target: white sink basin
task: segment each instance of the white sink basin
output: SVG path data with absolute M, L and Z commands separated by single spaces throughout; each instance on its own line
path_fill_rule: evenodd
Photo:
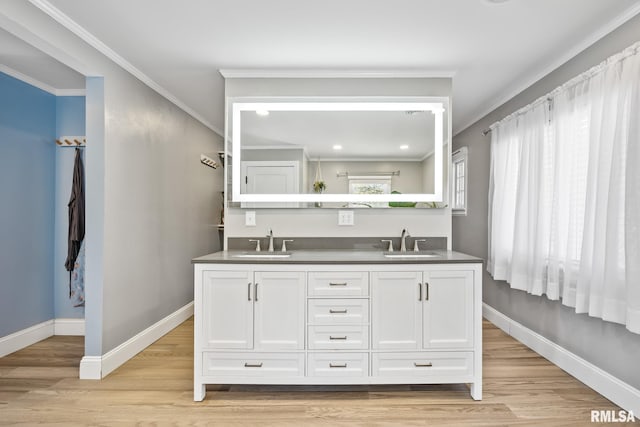
M 439 255 L 434 253 L 414 252 L 387 252 L 383 254 L 386 258 L 429 258 L 438 257 Z
M 235 254 L 231 257 L 240 258 L 258 258 L 262 259 L 265 258 L 269 259 L 288 258 L 291 256 L 291 253 L 273 252 L 250 252 L 246 253 Z

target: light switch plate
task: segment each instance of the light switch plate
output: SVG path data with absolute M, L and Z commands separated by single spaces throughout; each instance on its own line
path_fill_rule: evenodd
M 245 214 L 245 226 L 256 226 L 256 212 L 254 211 L 246 211 Z
M 338 225 L 341 226 L 353 226 L 354 224 L 354 211 L 348 210 L 339 210 L 338 213 Z

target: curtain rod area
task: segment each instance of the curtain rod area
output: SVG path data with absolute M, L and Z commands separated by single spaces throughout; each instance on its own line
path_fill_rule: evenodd
M 398 171 L 386 172 L 367 172 L 357 173 L 356 177 L 357 176 L 399 176 L 400 174 L 400 170 L 396 170 Z M 335 175 L 338 177 L 347 177 L 355 175 L 348 172 L 339 172 Z

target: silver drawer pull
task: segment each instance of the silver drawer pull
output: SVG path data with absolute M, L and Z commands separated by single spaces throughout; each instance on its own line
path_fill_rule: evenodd
M 347 314 L 347 309 L 339 310 L 331 309 L 328 311 L 332 314 Z
M 329 339 L 332 340 L 347 340 L 347 336 L 330 336 Z
M 331 368 L 347 368 L 347 363 L 339 364 L 330 363 L 329 366 Z
M 347 282 L 331 282 L 330 281 L 329 286 L 347 286 Z
M 427 363 L 420 363 L 414 362 L 414 366 L 417 367 L 432 367 L 432 363 L 431 362 Z
M 261 362 L 256 364 L 246 363 L 243 365 L 246 367 L 257 368 L 261 368 L 263 365 L 263 363 Z

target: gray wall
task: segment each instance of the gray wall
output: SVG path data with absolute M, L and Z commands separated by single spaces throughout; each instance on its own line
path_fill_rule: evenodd
M 217 250 L 219 246 L 217 224 L 221 207 L 222 169 L 214 170 L 201 164 L 199 160 L 201 152 L 215 158 L 222 145 L 220 137 L 87 44 L 29 3 L 18 0 L 2 1 L 0 17 L 17 24 L 14 28 L 30 35 L 30 40 L 47 53 L 87 76 L 87 147 L 86 151 L 87 193 L 86 325 L 85 356 L 98 356 L 104 354 L 193 300 L 193 282 L 190 258 Z
M 400 175 L 396 176 L 391 176 L 392 191 L 399 191 L 402 193 L 426 193 L 423 179 L 427 172 L 423 171 L 423 162 L 397 161 L 324 161 L 320 161 L 323 178 L 327 186 L 325 193 L 334 193 L 345 194 L 349 193 L 349 179 L 344 176 L 338 177 L 336 173 L 341 173 L 348 172 L 352 176 L 362 175 L 366 176 L 368 173 L 377 172 L 384 172 L 401 171 Z M 309 171 L 309 181 L 311 187 L 315 174 L 317 162 L 312 162 L 313 166 Z M 433 176 L 433 167 L 430 172 Z M 431 184 L 431 193 L 433 188 Z
M 502 313 L 640 390 L 640 370 L 637 365 L 640 352 L 640 335 L 628 332 L 624 326 L 592 318 L 585 314 L 576 314 L 572 308 L 564 306 L 559 301 L 551 301 L 546 298 L 529 295 L 525 292 L 511 289 L 506 282 L 493 280 L 486 272 L 484 278 L 483 301 Z M 488 186 L 489 182 L 490 135 L 484 136 L 480 133 L 491 124 L 522 107 L 640 39 L 640 16 L 637 16 L 584 51 L 453 138 L 454 150 L 467 145 L 469 150 L 468 216 L 453 216 L 453 249 L 487 259 Z

